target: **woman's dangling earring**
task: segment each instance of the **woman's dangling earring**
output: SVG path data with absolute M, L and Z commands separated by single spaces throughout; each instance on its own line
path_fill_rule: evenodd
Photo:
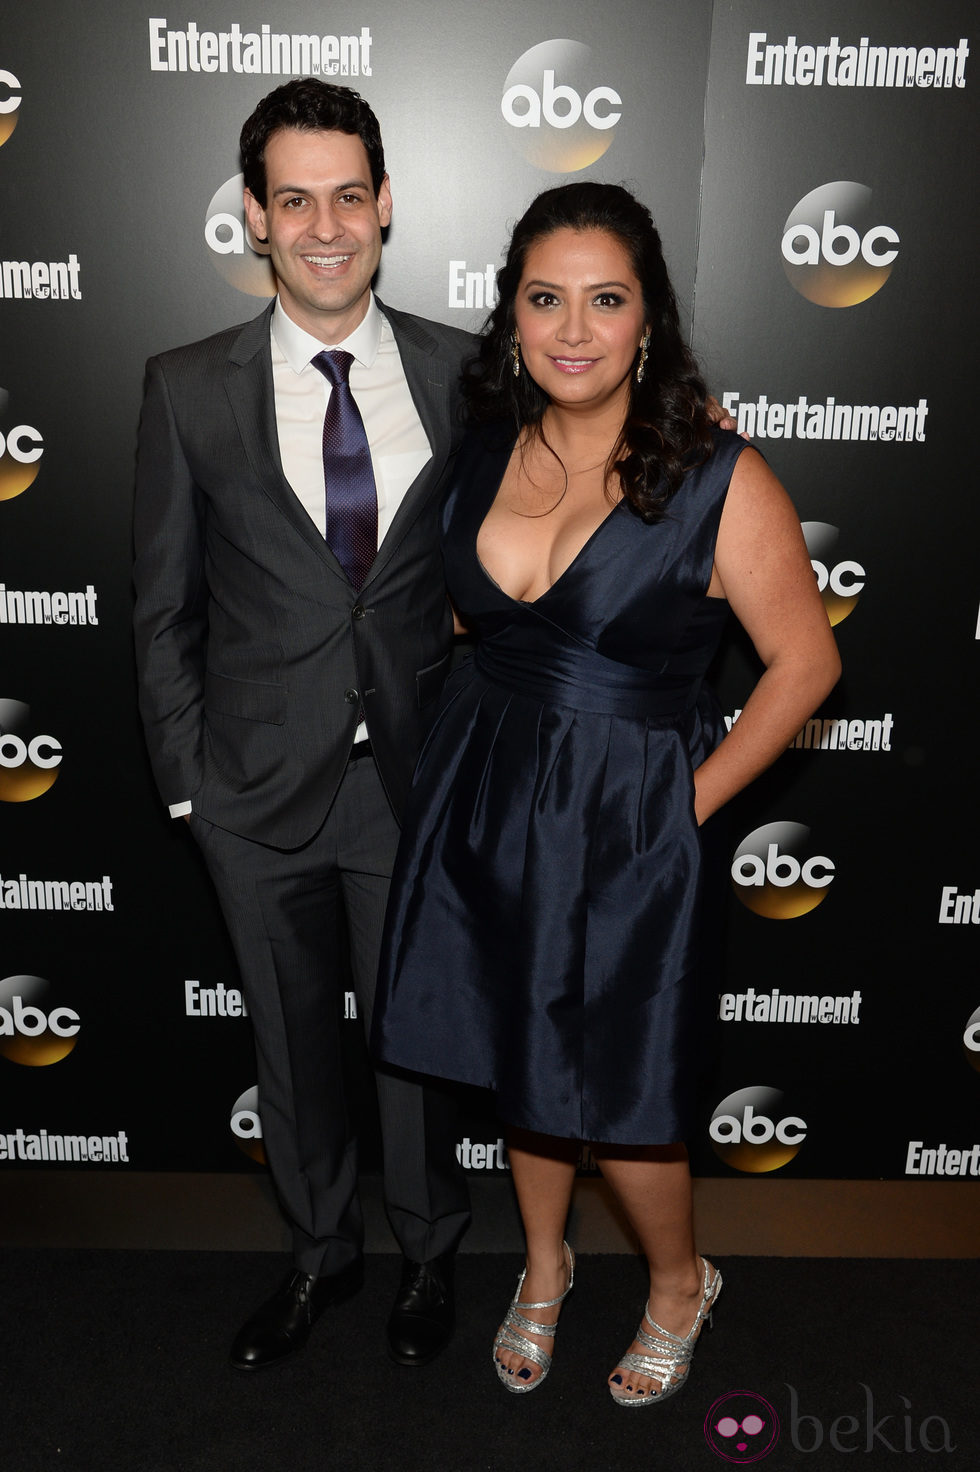
M 640 346 L 640 358 L 636 372 L 636 380 L 637 384 L 642 383 L 645 373 L 645 365 L 648 355 L 650 336 L 649 330 L 643 336 Z
M 521 367 L 521 360 L 519 346 L 519 341 L 516 333 L 512 333 L 512 370 L 515 378 L 520 377 Z

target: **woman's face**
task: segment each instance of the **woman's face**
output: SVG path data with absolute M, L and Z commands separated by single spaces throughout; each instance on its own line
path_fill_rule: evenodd
M 621 241 L 604 231 L 562 229 L 539 240 L 529 249 L 514 304 L 515 326 L 526 371 L 555 404 L 572 408 L 602 408 L 621 401 L 624 418 L 629 396 L 629 380 L 645 328 L 642 289 Z

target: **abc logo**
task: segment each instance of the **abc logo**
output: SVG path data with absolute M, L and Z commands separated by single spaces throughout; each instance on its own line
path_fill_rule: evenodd
M 18 80 L 11 72 L 0 68 L 0 147 L 8 140 L 17 124 L 19 107 L 21 102 L 20 85 Z
M 47 792 L 56 780 L 62 757 L 62 746 L 52 735 L 31 734 L 29 722 L 30 708 L 21 701 L 0 698 L 0 801 L 13 802 L 29 801 Z
M 781 249 L 784 270 L 792 286 L 814 304 L 837 308 L 849 307 L 870 298 L 886 283 L 898 254 L 899 236 L 890 226 L 880 224 L 871 208 L 872 192 L 867 186 L 847 181 L 838 181 L 816 188 L 797 203 L 784 224 Z
M 60 1061 L 74 1049 L 80 1026 L 78 1013 L 65 1006 L 52 1005 L 53 998 L 51 984 L 44 978 L 28 975 L 12 975 L 0 981 L 0 1054 L 13 1062 L 30 1066 L 46 1066 Z
M 745 906 L 763 917 L 779 919 L 796 918 L 813 910 L 822 902 L 835 875 L 835 866 L 827 856 L 808 854 L 810 828 L 794 822 L 776 822 L 759 828 L 746 837 L 736 852 L 731 870 L 734 891 Z
M 622 114 L 622 99 L 617 91 L 607 85 L 596 85 L 592 54 L 588 47 L 574 40 L 556 39 L 533 46 L 516 61 L 505 79 L 501 108 L 511 142 L 533 166 L 553 172 L 568 173 L 581 170 L 604 155 L 612 142 L 613 131 Z
M 978 1007 L 968 1020 L 963 1036 L 963 1044 L 964 1056 L 973 1068 L 980 1072 L 980 1007 Z
M 243 176 L 239 174 L 226 181 L 213 196 L 208 206 L 205 227 L 205 240 L 210 250 L 212 262 L 227 282 L 242 293 L 257 297 L 273 297 L 276 292 L 275 278 L 269 258 L 269 247 L 258 242 L 249 229 L 244 215 L 243 200 Z
M 266 1160 L 262 1139 L 262 1131 L 257 1086 L 253 1086 L 241 1094 L 232 1107 L 230 1125 L 236 1143 L 243 1153 L 260 1165 L 266 1165 Z
M 34 481 L 39 471 L 39 464 L 44 450 L 42 437 L 37 429 L 28 424 L 16 424 L 9 428 L 0 428 L 0 501 L 13 499 L 27 489 Z M 0 390 L 0 409 L 6 410 L 9 396 Z
M 795 1157 L 806 1138 L 807 1124 L 799 1117 L 785 1112 L 784 1095 L 776 1089 L 757 1086 L 735 1091 L 722 1100 L 713 1113 L 709 1133 L 713 1149 L 720 1159 L 737 1170 L 749 1173 L 763 1173 L 779 1169 Z
M 801 523 L 807 548 L 830 623 L 835 626 L 844 620 L 853 610 L 865 585 L 866 571 L 860 563 L 838 557 L 835 550 L 839 537 L 839 529 L 829 524 L 818 522 Z

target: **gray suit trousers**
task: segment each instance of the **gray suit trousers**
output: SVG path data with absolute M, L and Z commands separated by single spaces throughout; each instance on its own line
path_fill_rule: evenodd
M 292 1226 L 296 1265 L 310 1274 L 335 1273 L 360 1256 L 364 1227 L 357 1193 L 357 1119 L 350 1117 L 343 1070 L 344 992 L 351 976 L 362 1026 L 370 1033 L 382 925 L 398 830 L 371 756 L 350 761 L 325 823 L 311 841 L 294 851 L 272 848 L 221 829 L 194 815 L 190 823 L 211 875 L 235 950 L 256 1038 L 259 1102 L 265 1151 L 283 1210 Z M 441 1085 L 377 1069 L 376 1078 L 384 1155 L 384 1192 L 389 1219 L 404 1255 L 425 1262 L 455 1247 L 469 1222 L 468 1191 L 456 1154 L 456 1106 Z M 345 965 L 344 927 L 349 937 L 350 973 Z

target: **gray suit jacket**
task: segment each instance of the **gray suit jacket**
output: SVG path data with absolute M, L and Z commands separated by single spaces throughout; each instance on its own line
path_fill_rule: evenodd
M 459 438 L 458 382 L 461 365 L 474 349 L 469 334 L 382 307 L 394 332 L 413 399 L 433 450 L 430 462 L 407 491 L 360 594 L 355 594 L 335 558 L 284 478 L 278 447 L 269 339 L 270 307 L 253 321 L 149 360 L 140 430 L 135 519 L 136 646 L 142 716 L 156 781 L 166 804 L 191 799 L 195 811 L 219 827 L 280 848 L 300 846 L 318 830 L 341 781 L 361 705 L 382 779 L 396 816 L 407 794 L 427 707 L 437 697 L 448 667 L 452 634 L 438 542 L 439 487 Z

